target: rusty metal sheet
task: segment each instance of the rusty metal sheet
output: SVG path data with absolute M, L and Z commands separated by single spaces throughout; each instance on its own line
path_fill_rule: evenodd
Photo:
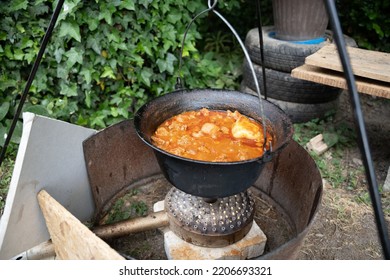
M 305 149 L 293 140 L 273 161 L 268 163 L 260 177 L 255 184 L 256 187 L 265 193 L 287 214 L 292 226 L 297 235 L 281 246 L 270 252 L 260 257 L 260 259 L 294 259 L 299 251 L 304 239 L 312 225 L 318 211 L 321 201 L 323 189 L 322 179 L 319 171 L 314 161 Z
M 131 184 L 145 177 L 160 173 L 160 169 L 155 158 L 152 150 L 140 140 L 134 128 L 132 120 L 126 120 L 105 129 L 86 139 L 83 143 L 84 156 L 89 180 L 96 208 L 96 218 L 98 219 L 103 215 L 102 210 L 114 195 Z

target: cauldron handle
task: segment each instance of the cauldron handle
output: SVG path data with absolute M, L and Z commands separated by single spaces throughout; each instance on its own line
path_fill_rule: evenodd
M 240 38 L 238 34 L 231 24 L 217 11 L 215 10 L 218 0 L 211 1 L 213 0 L 208 0 L 208 9 L 204 10 L 199 13 L 191 20 L 186 29 L 183 38 L 180 52 L 178 74 L 176 86 L 176 89 L 180 89 L 184 88 L 182 79 L 181 78 L 181 73 L 182 59 L 185 40 L 189 29 L 192 24 L 198 17 L 207 12 L 211 11 L 219 17 L 229 28 L 236 38 L 240 45 L 250 68 L 255 85 L 257 94 L 259 99 L 260 107 L 260 111 L 262 118 L 262 122 L 264 138 L 264 156 L 267 152 L 266 143 L 267 145 L 266 131 L 266 127 L 264 109 L 260 89 L 254 68 L 252 62 L 243 42 Z M 272 153 L 272 144 L 270 141 L 270 150 Z

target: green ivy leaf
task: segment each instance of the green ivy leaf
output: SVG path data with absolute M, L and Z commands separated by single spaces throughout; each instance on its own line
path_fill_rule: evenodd
M 97 127 L 95 126 L 102 128 L 104 128 L 106 126 L 104 120 L 105 116 L 104 115 L 101 115 L 97 116 L 93 118 L 92 119 L 91 123 L 91 127 Z
M 14 12 L 12 11 L 22 10 L 20 9 L 26 10 L 28 6 L 28 0 L 15 0 L 11 2 L 13 3 L 12 4 L 9 8 L 9 11 Z
M 116 112 L 118 115 L 123 117 L 127 119 L 129 117 L 129 113 L 127 108 L 125 107 L 118 107 L 116 111 Z
M 39 115 L 43 116 L 50 117 L 50 115 L 48 111 L 45 106 L 41 105 L 34 105 L 29 103 L 24 106 L 24 112 L 30 112 Z
M 7 33 L 2 31 L 0 31 L 0 41 L 5 41 L 7 37 Z
M 101 75 L 101 76 L 99 77 L 104 78 L 108 77 L 112 79 L 116 79 L 116 77 L 111 67 L 106 67 L 108 66 L 104 67 L 104 71 Z
M 33 85 L 35 85 L 36 86 L 38 91 L 43 91 L 47 90 L 48 83 L 47 85 L 48 78 L 47 73 L 43 68 L 40 68 L 36 74 L 36 78 L 34 80 Z
M 91 103 L 92 105 L 91 98 L 91 90 L 87 90 L 86 92 L 85 90 L 85 103 L 89 109 L 90 107 L 91 109 Z
M 79 42 L 81 42 L 80 28 L 79 27 L 76 22 L 72 21 L 73 22 L 67 21 L 65 21 L 61 23 L 61 24 L 59 32 L 59 37 L 64 37 L 69 36 Z
M 67 68 L 62 65 L 58 65 L 57 70 L 57 77 L 61 79 L 66 80 L 68 79 L 69 71 Z
M 62 59 L 63 54 L 65 53 L 64 49 L 60 48 L 59 48 L 55 50 L 54 53 L 55 58 L 57 63 L 60 63 Z
M 60 94 L 68 97 L 75 96 L 77 96 L 78 95 L 77 90 L 77 85 L 73 83 L 70 83 L 70 85 L 68 85 L 63 81 L 60 82 L 60 87 L 61 89 Z
M 20 48 L 23 49 L 30 47 L 32 47 L 34 44 L 34 42 L 27 37 L 23 37 L 21 43 Z
M 135 11 L 135 7 L 134 0 L 124 0 L 126 1 L 121 1 L 121 3 L 119 7 L 122 8 L 132 11 Z
M 166 68 L 169 73 L 172 74 L 174 73 L 174 64 L 177 60 L 177 59 L 173 54 L 169 53 L 168 52 L 166 60 L 167 66 L 167 68 Z
M 98 27 L 100 23 L 100 21 L 98 17 L 98 12 L 96 11 L 88 11 L 88 12 L 84 17 L 88 25 L 89 31 L 95 31 Z
M 9 88 L 15 87 L 16 82 L 17 84 L 16 80 L 10 79 L 12 80 L 2 80 L 1 78 L 0 83 L 0 90 L 3 91 Z
M 6 45 L 4 51 L 6 57 L 11 60 L 15 57 L 14 56 L 12 52 L 11 47 L 10 45 Z
M 196 1 L 190 1 L 187 3 L 187 7 L 191 13 L 195 13 L 196 11 L 199 7 L 200 6 L 198 2 Z
M 81 0 L 76 0 L 68 1 L 70 0 L 65 0 L 63 6 L 63 8 L 59 16 L 57 21 L 59 22 L 67 18 L 69 16 L 67 15 L 72 15 L 74 17 L 77 8 L 76 8 L 80 1 Z
M 150 80 L 151 76 L 152 78 L 153 73 L 151 69 L 147 68 L 143 68 L 141 71 L 140 76 L 141 81 L 146 85 L 149 87 L 151 83 Z
M 160 73 L 164 73 L 162 72 L 166 71 L 167 67 L 167 64 L 165 60 L 159 59 L 156 62 L 156 63 L 159 69 Z
M 0 121 L 4 119 L 8 112 L 10 107 L 10 103 L 8 102 L 3 102 L 0 106 Z
M 91 72 L 93 72 L 88 68 L 82 68 L 82 71 L 81 69 L 80 74 L 84 77 L 85 81 L 87 84 L 91 84 L 92 78 Z
M 100 55 L 101 53 L 101 47 L 100 43 L 101 43 L 98 39 L 93 36 L 89 36 L 87 40 L 87 48 L 92 48 L 96 53 Z
M 36 58 L 37 54 L 38 53 L 34 51 L 30 51 L 30 52 L 25 53 L 24 57 L 28 64 L 29 64 Z
M 144 45 L 142 46 L 144 51 L 146 51 L 144 52 L 150 56 L 153 56 L 153 52 L 151 47 L 152 43 L 147 41 L 141 43 Z
M 139 4 L 143 5 L 147 10 L 148 6 L 153 0 L 139 0 L 139 2 L 138 0 Z
M 15 60 L 19 60 L 19 61 L 23 60 L 24 56 L 24 52 L 20 49 L 15 49 L 14 54 L 14 58 Z
M 173 24 L 175 24 L 179 21 L 181 20 L 182 16 L 182 12 L 176 9 L 172 10 L 171 10 L 167 17 L 167 21 Z
M 64 55 L 68 58 L 66 62 L 67 68 L 70 69 L 76 63 L 82 64 L 83 62 L 83 51 L 78 49 L 77 51 L 76 48 L 72 47 L 69 51 L 67 51 Z
M 101 10 L 99 15 L 99 19 L 104 19 L 107 23 L 107 24 L 111 25 L 112 23 L 112 15 L 110 10 L 108 9 L 105 9 Z

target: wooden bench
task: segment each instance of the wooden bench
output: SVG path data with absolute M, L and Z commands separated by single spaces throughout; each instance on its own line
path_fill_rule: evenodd
M 388 53 L 358 49 L 360 48 L 347 47 L 348 52 L 355 77 L 358 92 L 385 98 L 390 99 L 390 54 Z M 292 77 L 340 88 L 347 89 L 347 85 L 344 76 L 337 49 L 334 44 L 329 44 L 319 50 L 305 59 L 305 64 L 292 70 Z

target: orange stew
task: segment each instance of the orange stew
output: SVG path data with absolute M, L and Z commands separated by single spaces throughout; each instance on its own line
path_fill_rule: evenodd
M 263 152 L 264 138 L 262 125 L 255 121 L 241 114 L 237 111 L 233 112 L 229 111 L 214 111 L 204 108 L 197 111 L 188 111 L 175 116 L 167 120 L 158 127 L 152 137 L 153 144 L 166 151 L 176 155 L 192 159 L 213 162 L 228 162 L 246 160 L 262 156 Z M 271 135 L 267 132 L 267 144 L 271 141 Z

